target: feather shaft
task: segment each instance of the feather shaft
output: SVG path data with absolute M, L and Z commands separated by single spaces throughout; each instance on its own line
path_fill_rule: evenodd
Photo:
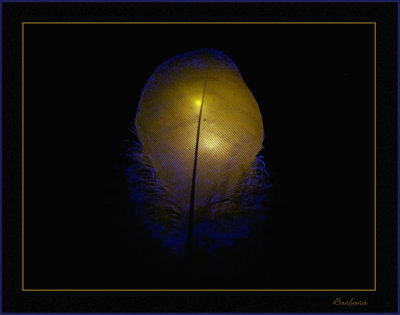
M 201 124 L 202 114 L 205 94 L 207 82 L 208 72 L 208 67 L 207 65 L 203 90 L 201 103 L 199 115 L 196 142 L 194 161 L 191 192 L 189 212 L 188 237 L 187 240 L 187 256 L 189 260 L 193 258 L 193 240 L 194 218 L 195 196 L 196 179 L 197 173 L 197 166 L 198 152 L 200 136 Z

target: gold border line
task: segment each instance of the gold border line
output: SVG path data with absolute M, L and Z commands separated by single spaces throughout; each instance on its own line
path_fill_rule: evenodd
M 24 292 L 24 23 L 22 23 L 22 289 Z
M 377 281 L 376 279 L 377 275 L 377 269 L 376 252 L 377 254 L 376 247 L 376 235 L 377 231 L 376 226 L 376 23 L 374 23 L 374 288 L 376 291 Z
M 170 291 L 180 292 L 193 291 L 230 291 L 228 292 L 238 291 L 242 292 L 244 291 L 248 292 L 261 291 L 280 291 L 289 292 L 302 291 L 300 292 L 307 291 L 318 291 L 316 292 L 325 291 L 367 291 L 377 291 L 373 289 L 25 289 L 22 291 L 36 291 L 40 292 L 55 291 L 74 291 L 72 292 L 78 291 L 89 292 L 87 291 L 94 292 L 92 291 L 98 292 L 103 291 L 101 292 L 108 291 L 106 292 L 113 291 L 145 291 L 149 292 Z
M 278 292 L 287 291 L 302 291 L 306 292 L 315 291 L 319 291 L 323 292 L 330 291 L 377 291 L 376 286 L 377 269 L 376 264 L 376 22 L 22 22 L 22 291 L 280 291 Z M 248 24 L 329 24 L 370 24 L 374 25 L 374 288 L 372 289 L 25 289 L 24 284 L 24 25 L 26 24 L 241 24 L 239 25 Z
M 376 22 L 86 22 L 81 22 L 22 22 L 22 24 L 243 24 L 250 24 L 248 25 L 255 24 L 255 25 L 262 24 L 376 24 Z

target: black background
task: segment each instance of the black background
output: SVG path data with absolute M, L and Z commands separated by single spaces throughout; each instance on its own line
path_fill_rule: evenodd
M 25 171 L 25 190 L 26 288 L 198 288 L 191 278 L 181 279 L 179 270 L 172 270 L 164 263 L 163 272 L 173 273 L 174 283 L 165 282 L 157 273 L 161 261 L 143 236 L 136 232 L 133 241 L 143 243 L 130 246 L 118 238 L 123 230 L 120 220 L 134 230 L 129 217 L 121 217 L 127 203 L 122 191 L 119 157 L 123 156 L 123 140 L 129 137 L 128 130 L 136 112 L 136 105 L 145 82 L 157 65 L 179 53 L 203 47 L 217 48 L 229 55 L 237 64 L 260 106 L 265 127 L 265 148 L 262 153 L 272 176 L 271 203 L 265 230 L 268 236 L 262 255 L 256 256 L 263 261 L 244 282 L 236 279 L 251 266 L 239 266 L 225 279 L 208 278 L 204 288 L 373 288 L 373 25 L 91 25 L 26 25 L 25 38 Z M 140 265 L 145 253 L 139 254 L 137 246 L 146 248 L 157 264 Z M 242 258 L 233 256 L 231 264 Z
M 372 289 L 374 285 L 374 250 L 373 172 L 374 142 L 373 25 L 25 25 L 25 289 L 41 289 L 241 288 L 284 289 Z M 227 255 L 228 268 L 219 274 L 220 266 L 207 277 L 196 277 L 196 269 L 190 273 L 157 248 L 145 230 L 134 220 L 124 187 L 123 169 L 128 165 L 125 156 L 129 131 L 144 84 L 156 66 L 179 53 L 206 47 L 219 49 L 233 59 L 260 106 L 265 132 L 263 155 L 271 176 L 272 185 L 265 234 L 253 238 L 255 245 L 239 257 Z M 109 303 L 107 311 L 219 310 L 264 311 L 271 310 L 251 301 L 261 299 L 263 293 L 241 294 L 242 302 L 234 307 L 228 305 L 198 304 L 204 293 L 192 293 L 198 300 L 182 305 L 183 293 L 131 293 L 136 297 L 128 309 Z M 386 111 L 395 113 L 393 101 L 383 100 L 378 107 L 378 150 L 386 150 L 387 163 L 379 171 L 393 172 L 394 152 L 385 146 L 393 142 L 394 117 L 383 123 Z M 190 13 L 193 20 L 206 20 L 196 18 L 197 5 L 175 6 L 165 5 L 164 11 L 170 13 L 170 20 L 190 20 L 184 12 Z M 259 20 L 255 12 L 269 5 L 230 5 L 231 11 L 243 21 Z M 122 5 L 113 7 L 117 11 L 129 8 L 137 15 L 142 11 L 144 21 L 157 21 L 144 7 Z M 388 203 L 388 213 L 377 212 L 388 222 L 386 233 L 394 230 L 394 205 L 382 196 Z M 10 126 L 13 117 L 5 110 L 20 111 L 18 104 L 4 103 L 4 113 Z M 380 256 L 380 263 L 395 264 L 395 256 Z M 88 310 L 88 306 L 77 305 L 61 310 Z M 152 298 L 164 300 L 164 307 L 156 306 Z M 337 296 L 367 298 L 355 293 Z M 10 6 L 4 10 L 15 14 L 17 6 Z M 4 301 L 9 309 L 16 309 L 16 304 Z M 46 305 L 36 310 L 61 309 Z M 220 293 L 231 301 L 233 293 Z M 312 306 L 299 302 L 298 309 Z M 222 14 L 222 5 L 212 12 Z M 17 217 L 10 215 L 6 219 L 17 221 Z M 386 240 L 386 246 L 393 246 L 393 241 Z M 394 62 L 393 54 L 385 62 Z M 13 163 L 21 160 L 17 153 Z M 324 309 L 332 304 L 328 298 Z M 19 145 L 17 133 L 13 141 Z M 378 72 L 385 67 L 378 63 Z M 21 127 L 21 120 L 13 122 Z M 9 258 L 5 255 L 5 269 Z

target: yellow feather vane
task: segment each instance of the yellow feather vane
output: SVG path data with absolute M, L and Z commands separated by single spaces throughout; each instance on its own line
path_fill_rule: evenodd
M 153 234 L 163 240 L 165 246 L 173 248 L 177 252 L 187 249 L 188 254 L 195 247 L 205 246 L 210 251 L 223 245 L 232 245 L 234 238 L 246 236 L 237 233 L 249 234 L 248 221 L 249 213 L 255 214 L 249 207 L 249 193 L 246 189 L 246 185 L 256 189 L 260 195 L 260 187 L 265 188 L 268 178 L 261 158 L 256 156 L 262 147 L 263 137 L 263 125 L 258 105 L 236 66 L 230 58 L 221 52 L 213 49 L 201 49 L 174 57 L 160 65 L 149 78 L 142 93 L 135 120 L 135 131 L 139 141 L 140 152 L 133 150 L 133 156 L 140 159 L 142 168 L 136 163 L 131 168 L 131 182 L 137 182 L 138 172 L 132 169 L 148 169 L 148 182 L 155 190 L 150 194 L 138 193 L 140 185 L 133 185 L 134 199 L 151 198 L 155 203 L 147 202 L 144 208 L 146 220 L 153 226 Z M 245 190 L 247 196 L 243 196 Z

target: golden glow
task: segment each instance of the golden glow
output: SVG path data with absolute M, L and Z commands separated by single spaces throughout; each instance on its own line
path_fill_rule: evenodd
M 189 209 L 191 190 L 198 131 L 199 135 L 197 161 L 195 207 L 201 205 L 215 193 L 222 195 L 239 181 L 251 164 L 262 147 L 263 135 L 263 128 L 261 116 L 257 103 L 238 70 L 229 57 L 215 50 L 200 50 L 177 57 L 163 64 L 164 73 L 154 73 L 150 82 L 155 82 L 146 86 L 142 95 L 136 120 L 136 130 L 144 150 L 149 156 L 160 180 L 173 190 L 177 203 L 184 209 Z M 165 73 L 168 73 L 168 80 L 165 80 Z
M 219 142 L 218 137 L 214 136 L 213 136 L 205 138 L 203 143 L 204 147 L 211 150 L 212 149 L 218 149 L 218 146 Z

